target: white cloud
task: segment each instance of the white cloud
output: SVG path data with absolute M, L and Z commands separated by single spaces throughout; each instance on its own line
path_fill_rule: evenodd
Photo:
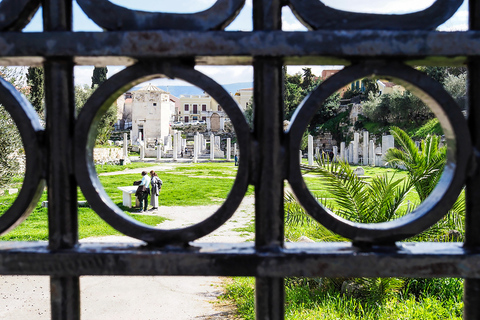
M 374 13 L 399 13 L 414 12 L 422 10 L 430 6 L 436 0 L 412 0 L 392 1 L 378 0 L 362 1 L 340 0 L 322 0 L 323 3 L 328 6 L 333 8 L 346 11 Z
M 221 84 L 226 84 L 244 82 L 253 82 L 253 68 L 250 66 L 197 66 L 196 69 L 210 77 L 217 82 Z
M 295 17 L 293 13 L 289 7 L 285 7 L 283 8 L 282 9 L 282 30 L 285 31 L 307 31 L 308 29 Z
M 93 72 L 94 67 L 92 66 L 78 66 L 74 68 L 74 81 L 75 85 L 85 85 L 85 84 L 90 86 L 92 81 L 91 79 Z

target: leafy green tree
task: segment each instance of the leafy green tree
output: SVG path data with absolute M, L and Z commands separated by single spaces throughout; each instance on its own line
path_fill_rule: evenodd
M 467 109 L 467 104 L 466 106 L 467 101 L 466 96 L 467 98 L 467 73 L 465 72 L 457 75 L 448 74 L 444 82 L 444 86 L 446 91 L 451 95 L 463 111 Z
M 247 104 L 244 114 L 248 124 L 249 124 L 251 128 L 253 128 L 254 118 L 254 105 L 253 96 L 252 96 Z
M 318 81 L 316 76 L 312 73 L 311 68 L 306 67 L 302 69 L 303 73 L 301 85 L 301 87 L 307 94 L 311 92 L 318 85 Z
M 340 103 L 340 94 L 337 92 L 328 97 L 323 103 L 321 107 L 317 109 L 317 111 L 312 119 L 310 123 L 310 132 L 313 134 L 317 133 L 319 126 L 336 117 L 339 111 Z
M 286 74 L 286 68 L 284 68 L 284 95 L 285 115 L 285 119 L 290 119 L 293 114 L 304 98 L 316 88 L 321 83 L 320 79 L 311 72 L 311 68 L 303 68 L 303 76 L 299 73 L 292 75 Z M 336 116 L 337 115 L 340 103 L 340 95 L 337 92 L 325 100 L 322 105 L 317 111 L 308 128 L 308 132 L 311 134 L 317 134 L 317 128 L 323 123 Z
M 19 133 L 15 123 L 4 107 L 0 105 L 0 186 L 3 186 L 9 183 L 16 175 L 21 173 L 19 169 L 20 165 L 19 157 L 23 155 L 23 147 Z
M 21 174 L 21 162 L 20 160 L 24 153 L 23 146 L 19 132 L 15 123 L 10 115 L 2 105 L 0 105 L 0 185 L 3 186 L 9 183 L 16 175 Z M 25 75 L 23 70 L 19 68 L 5 67 L 0 67 L 0 76 L 10 83 L 20 92 L 26 95 L 28 91 L 25 84 Z
M 305 94 L 301 86 L 301 75 L 298 73 L 294 75 L 289 75 L 286 71 L 286 66 L 283 70 L 284 72 L 284 99 L 285 115 L 285 119 L 290 119 L 293 114 L 298 106 L 304 98 Z
M 115 102 L 107 111 L 100 121 L 97 128 L 97 132 L 96 145 L 102 145 L 106 143 L 110 137 L 114 125 L 117 120 L 117 107 Z M 82 86 L 78 85 L 75 88 L 75 107 L 78 114 L 87 101 L 89 97 L 93 94 L 97 87 L 91 88 L 87 85 Z
M 42 114 L 44 110 L 44 72 L 42 67 L 29 67 L 27 73 L 27 83 L 30 88 L 29 92 L 28 97 L 33 106 L 37 112 L 37 113 Z
M 411 123 L 417 125 L 421 125 L 426 121 L 433 118 L 434 116 L 428 106 L 423 103 L 420 99 L 408 91 L 403 92 L 395 91 L 392 93 L 379 96 L 370 95 L 368 100 L 363 103 L 363 112 L 366 117 L 373 121 L 382 123 L 385 125 L 403 123 Z
M 444 83 L 444 81 L 448 74 L 448 71 L 446 67 L 430 66 L 421 66 L 416 68 L 419 70 L 425 73 L 430 77 L 442 84 Z
M 379 91 L 379 87 L 376 79 L 370 78 L 366 78 L 362 79 L 362 81 L 365 91 L 363 92 L 363 96 L 367 98 L 371 95 L 370 94 L 374 95 L 374 96 L 378 95 Z
M 101 84 L 107 80 L 107 74 L 108 70 L 107 67 L 95 67 L 93 71 L 92 80 L 92 84 L 91 86 L 92 90 L 95 86 L 100 86 Z

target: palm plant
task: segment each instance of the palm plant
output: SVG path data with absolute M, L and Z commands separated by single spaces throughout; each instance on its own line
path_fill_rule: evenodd
M 392 127 L 390 131 L 400 149 L 393 148 L 388 150 L 384 158 L 389 165 L 404 167 L 409 173 L 410 178 L 414 181 L 414 187 L 418 195 L 420 202 L 426 199 L 438 183 L 441 177 L 446 161 L 446 146 L 439 148 L 440 137 L 436 135 L 429 135 L 420 143 L 420 150 L 413 140 L 401 129 L 397 127 Z M 415 237 L 414 240 L 457 241 L 462 240 L 464 232 L 465 198 L 463 191 L 446 216 L 435 225 L 421 234 Z
M 342 162 L 331 162 L 326 158 L 320 157 L 317 161 L 319 167 L 308 172 L 314 173 L 323 179 L 325 186 L 333 196 L 329 201 L 323 201 L 323 204 L 331 209 L 338 215 L 349 220 L 362 223 L 377 223 L 389 221 L 409 212 L 405 207 L 406 201 L 406 197 L 412 188 L 414 182 L 411 178 L 395 179 L 394 175 L 388 177 L 387 175 L 377 176 L 367 181 L 358 177 L 348 163 Z
M 440 179 L 446 160 L 446 146 L 439 148 L 440 137 L 436 135 L 429 135 L 420 143 L 420 150 L 413 140 L 401 129 L 397 127 L 392 127 L 390 131 L 400 148 L 392 148 L 387 151 L 384 157 L 385 161 L 391 166 L 404 167 L 409 173 L 410 178 L 415 181 L 414 186 L 418 194 L 420 201 L 425 200 L 435 187 Z

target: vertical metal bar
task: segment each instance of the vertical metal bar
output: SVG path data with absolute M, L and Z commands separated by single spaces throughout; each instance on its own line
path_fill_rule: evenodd
M 475 171 L 468 177 L 466 185 L 466 227 L 465 248 L 472 248 L 480 246 L 480 234 L 478 231 L 480 227 L 480 217 L 478 213 L 480 209 L 480 128 L 477 124 L 480 123 L 480 93 L 477 89 L 480 84 L 480 59 L 476 58 L 470 58 L 468 65 L 468 86 L 469 98 L 468 121 L 472 143 L 474 150 Z M 464 314 L 463 318 L 467 320 L 476 319 L 480 319 L 480 279 L 465 279 L 464 284 Z M 471 30 L 480 30 L 480 0 L 469 0 L 469 26 Z
M 50 250 L 68 249 L 77 245 L 78 241 L 77 194 L 77 187 L 73 172 L 73 142 L 75 118 L 73 71 L 74 64 L 72 57 L 47 59 L 45 63 L 45 78 L 46 124 L 48 155 L 48 186 L 49 246 Z M 51 288 L 51 309 L 52 319 L 80 319 L 80 302 L 79 277 L 59 277 L 51 276 L 50 284 Z M 43 15 L 45 31 L 72 31 L 72 2 L 63 0 L 43 0 Z
M 255 111 L 254 134 L 258 144 L 258 173 L 255 187 L 256 221 L 256 248 L 267 252 L 277 251 L 283 246 L 284 236 L 283 189 L 285 161 L 283 146 L 283 120 L 282 71 L 283 61 L 278 59 L 254 57 L 254 91 Z M 256 319 L 284 319 L 284 278 L 256 277 Z M 282 1 L 278 0 L 253 1 L 254 30 L 281 30 L 281 15 Z

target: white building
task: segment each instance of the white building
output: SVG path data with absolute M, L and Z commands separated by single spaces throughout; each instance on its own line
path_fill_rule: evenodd
M 131 92 L 132 98 L 131 108 L 132 130 L 132 134 L 131 138 L 134 143 L 139 141 L 152 142 L 163 142 L 170 132 L 170 123 L 173 118 L 175 110 L 175 102 L 170 99 L 170 94 L 150 84 L 138 90 Z

